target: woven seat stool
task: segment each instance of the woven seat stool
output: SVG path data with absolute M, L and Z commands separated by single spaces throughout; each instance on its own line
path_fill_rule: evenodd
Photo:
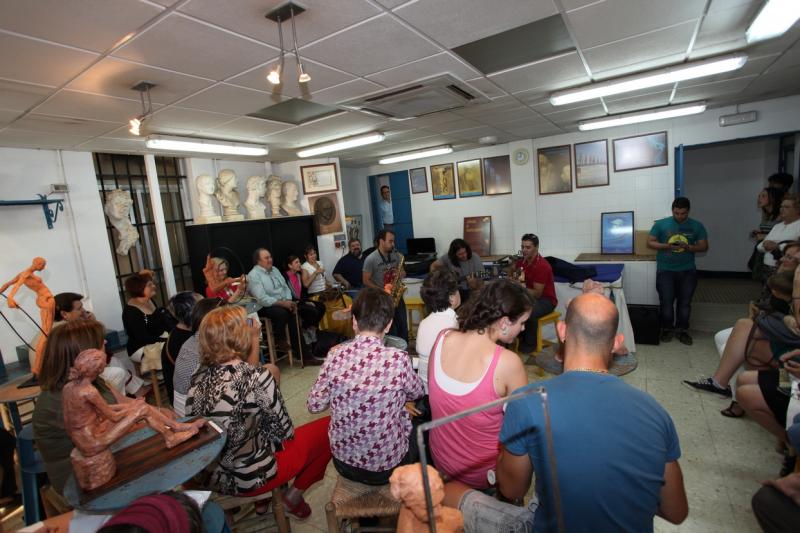
M 272 497 L 271 506 L 274 521 L 268 519 L 268 515 L 258 515 L 255 511 L 255 503 L 268 497 L 266 493 L 258 496 L 230 496 L 212 492 L 211 500 L 218 504 L 225 511 L 226 517 L 232 516 L 230 527 L 234 533 L 247 533 L 273 530 L 277 529 L 278 533 L 290 533 L 290 527 L 283 503 L 283 492 L 281 488 L 276 488 L 271 493 Z M 230 510 L 247 506 L 252 504 L 254 509 L 240 511 L 232 515 L 228 515 Z
M 351 519 L 351 530 L 355 533 L 362 531 L 395 531 L 394 527 L 377 528 L 360 526 L 359 519 L 369 517 L 396 517 L 400 512 L 401 504 L 391 496 L 389 485 L 374 486 L 358 483 L 338 476 L 330 501 L 325 506 L 326 517 L 329 533 L 339 533 L 342 529 L 343 520 Z

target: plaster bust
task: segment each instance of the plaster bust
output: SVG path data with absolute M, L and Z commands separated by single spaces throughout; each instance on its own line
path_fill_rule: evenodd
M 283 216 L 297 216 L 305 214 L 302 208 L 298 203 L 299 191 L 298 185 L 292 181 L 285 181 L 282 185 L 282 190 L 280 211 Z
M 126 256 L 129 250 L 139 238 L 138 232 L 133 226 L 129 217 L 129 213 L 133 202 L 129 191 L 120 189 L 116 189 L 109 192 L 106 197 L 106 202 L 104 210 L 112 226 L 116 229 L 118 237 L 118 244 L 116 248 L 116 254 Z
M 228 169 L 220 170 L 217 180 L 217 188 L 215 195 L 223 209 L 222 218 L 225 221 L 243 220 L 244 217 L 238 211 L 240 200 L 239 194 L 236 188 L 237 183 L 235 171 Z
M 201 175 L 196 177 L 195 182 L 196 189 L 198 194 L 197 199 L 199 207 L 199 213 L 195 218 L 197 223 L 201 224 L 217 222 L 221 222 L 221 218 L 217 213 L 214 206 L 213 200 L 216 189 L 216 185 L 214 179 L 208 175 Z
M 281 213 L 281 198 L 283 181 L 277 176 L 271 175 L 266 182 L 266 197 L 270 207 L 271 217 L 275 217 L 286 216 Z
M 247 211 L 247 219 L 261 219 L 266 218 L 265 213 L 265 204 L 260 200 L 265 196 L 266 190 L 266 178 L 262 176 L 251 176 L 246 180 L 247 197 L 245 203 L 245 207 Z

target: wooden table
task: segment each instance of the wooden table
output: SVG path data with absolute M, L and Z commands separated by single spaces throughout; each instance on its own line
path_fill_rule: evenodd
M 0 387 L 0 402 L 3 408 L 3 422 L 7 429 L 13 427 L 15 434 L 19 434 L 23 427 L 17 403 L 23 401 L 32 400 L 38 397 L 42 389 L 37 385 L 18 389 L 18 385 L 30 379 L 33 374 L 30 374 L 17 378 L 1 386 Z

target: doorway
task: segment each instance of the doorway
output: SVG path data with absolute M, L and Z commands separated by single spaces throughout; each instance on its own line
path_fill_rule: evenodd
M 411 203 L 408 172 L 403 170 L 391 173 L 369 176 L 370 198 L 372 217 L 375 236 L 383 227 L 383 222 L 381 214 L 381 202 L 385 202 L 381 196 L 381 188 L 385 186 L 389 187 L 393 220 L 393 229 L 396 239 L 395 248 L 405 255 L 408 253 L 407 246 L 407 239 L 414 237 Z

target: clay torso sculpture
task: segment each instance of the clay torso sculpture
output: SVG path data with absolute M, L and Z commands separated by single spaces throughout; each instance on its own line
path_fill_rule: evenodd
M 69 382 L 63 387 L 62 396 L 65 429 L 75 446 L 70 457 L 78 484 L 84 490 L 91 490 L 108 482 L 116 472 L 116 466 L 110 446 L 122 437 L 139 421 L 143 421 L 150 427 L 164 436 L 167 449 L 171 448 L 192 437 L 206 422 L 201 418 L 189 423 L 181 423 L 169 418 L 156 408 L 144 402 L 144 398 L 133 400 L 118 396 L 119 403 L 110 406 L 91 383 L 106 367 L 106 353 L 92 348 L 80 353 L 69 371 Z
M 390 489 L 393 497 L 401 501 L 403 505 L 398 520 L 396 532 L 401 533 L 421 533 L 429 531 L 427 509 L 423 484 L 421 463 L 402 466 L 395 469 L 390 478 Z M 457 509 L 443 506 L 442 501 L 444 497 L 444 485 L 437 471 L 431 465 L 427 468 L 437 532 L 446 533 L 459 533 L 464 531 L 463 517 Z
M 273 176 L 268 177 L 266 184 L 266 196 L 270 207 L 271 217 L 275 217 L 286 216 L 281 213 L 281 194 L 283 181 L 277 176 Z
M 130 209 L 133 202 L 129 191 L 120 189 L 116 189 L 109 192 L 106 197 L 106 202 L 104 210 L 112 226 L 116 229 L 119 241 L 115 251 L 119 255 L 127 255 L 129 250 L 139 238 L 138 232 L 131 223 L 129 216 Z
M 222 221 L 234 221 L 243 220 L 244 216 L 239 213 L 238 209 L 240 202 L 240 198 L 236 186 L 236 176 L 233 170 L 226 169 L 219 172 L 217 180 L 217 189 L 215 195 L 223 209 L 222 216 Z
M 195 219 L 198 224 L 202 224 L 219 222 L 223 219 L 217 213 L 213 204 L 214 194 L 216 190 L 216 185 L 214 180 L 211 176 L 205 175 L 201 175 L 196 178 L 195 184 L 198 194 L 197 199 L 199 207 L 199 212 Z
M 52 329 L 55 313 L 55 301 L 51 292 L 40 277 L 33 272 L 42 271 L 46 266 L 46 259 L 37 256 L 32 262 L 31 266 L 21 272 L 0 288 L 0 294 L 13 285 L 12 289 L 7 298 L 9 308 L 20 308 L 15 298 L 20 287 L 24 285 L 36 294 L 36 303 L 40 310 L 40 326 L 42 333 L 35 347 L 36 356 L 32 371 L 37 376 L 41 368 L 43 355 L 47 337 Z
M 266 178 L 262 176 L 252 176 L 247 179 L 246 187 L 248 194 L 245 203 L 248 219 L 261 219 L 266 218 L 265 213 L 265 205 L 260 199 L 264 197 L 266 190 Z
M 282 189 L 281 204 L 280 208 L 281 212 L 284 216 L 297 216 L 305 214 L 298 203 L 299 191 L 297 184 L 291 181 L 285 181 L 282 185 Z

